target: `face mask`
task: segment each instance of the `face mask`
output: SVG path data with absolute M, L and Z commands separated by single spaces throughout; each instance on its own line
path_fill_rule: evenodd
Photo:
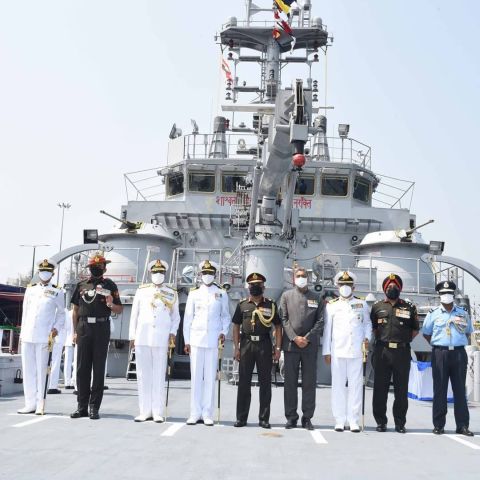
M 449 304 L 453 303 L 454 299 L 454 295 L 452 294 L 443 294 L 441 295 L 440 296 L 440 302 L 443 304 Z
M 301 289 L 307 286 L 308 282 L 308 279 L 304 277 L 296 277 L 295 280 L 295 285 L 299 288 Z
M 202 276 L 202 280 L 205 285 L 209 285 L 213 283 L 214 279 L 214 275 L 208 274 L 203 274 Z
M 342 296 L 343 298 L 347 298 L 351 296 L 352 292 L 352 287 L 348 285 L 343 285 L 339 287 L 339 292 L 341 297 Z
M 52 278 L 53 274 L 52 272 L 46 271 L 40 271 L 38 274 L 41 281 L 43 282 L 47 282 Z
M 164 281 L 165 275 L 161 273 L 152 273 L 151 276 L 152 281 L 155 285 L 159 285 L 163 283 Z
M 98 278 L 103 276 L 104 270 L 102 267 L 96 266 L 90 266 L 89 269 L 92 276 Z
M 395 300 L 399 298 L 400 294 L 400 290 L 398 287 L 394 286 L 393 286 L 386 291 L 386 297 L 391 300 Z
M 249 288 L 249 292 L 251 296 L 261 296 L 263 293 L 263 288 L 261 285 L 257 284 L 252 284 L 247 288 Z

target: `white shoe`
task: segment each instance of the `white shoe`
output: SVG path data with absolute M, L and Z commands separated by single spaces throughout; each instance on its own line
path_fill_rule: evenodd
M 196 425 L 199 419 L 199 418 L 191 416 L 191 417 L 188 418 L 186 422 L 187 425 Z
M 212 426 L 214 425 L 214 421 L 210 418 L 206 417 L 208 418 L 204 418 L 204 425 L 208 426 Z
M 156 423 L 164 423 L 165 421 L 165 417 L 159 415 L 155 415 L 153 418 L 153 421 Z
M 344 425 L 342 424 L 336 424 L 334 428 L 336 432 L 343 432 L 344 430 Z
M 360 428 L 358 424 L 354 423 L 350 423 L 350 431 L 354 433 L 358 433 L 360 432 Z
M 35 408 L 32 408 L 24 407 L 18 410 L 17 409 L 17 413 L 22 414 L 28 414 L 35 413 Z
M 137 415 L 139 416 L 135 417 L 134 421 L 137 422 L 144 422 L 148 420 L 150 418 L 146 415 Z

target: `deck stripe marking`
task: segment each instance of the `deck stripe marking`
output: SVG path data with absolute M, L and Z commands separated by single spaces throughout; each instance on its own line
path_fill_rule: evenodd
M 329 444 L 319 430 L 314 430 L 310 432 L 314 440 L 317 444 Z
M 475 444 L 464 439 L 456 435 L 454 435 L 448 434 L 444 436 L 451 439 L 466 446 L 475 450 L 480 450 L 480 445 Z
M 178 431 L 186 424 L 182 423 L 175 423 L 171 425 L 170 425 L 167 430 L 160 435 L 162 436 L 173 436 Z
M 22 427 L 30 425 L 41 422 L 53 417 L 45 416 L 40 416 L 40 417 L 30 420 L 13 425 L 11 426 L 14 427 Z

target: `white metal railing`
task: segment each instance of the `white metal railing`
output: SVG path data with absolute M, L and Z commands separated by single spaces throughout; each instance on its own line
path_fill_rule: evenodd
M 144 200 L 142 201 L 163 199 L 165 192 L 165 188 L 162 177 L 157 174 L 159 167 L 132 172 L 124 174 L 124 178 L 127 201 L 134 200 Z
M 415 182 L 401 179 L 377 173 L 376 176 L 379 182 L 372 196 L 372 206 L 384 208 L 406 208 L 410 210 L 413 198 Z

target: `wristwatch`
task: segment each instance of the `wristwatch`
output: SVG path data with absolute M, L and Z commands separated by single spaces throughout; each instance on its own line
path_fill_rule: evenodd
M 109 303 L 106 304 L 108 308 L 112 308 L 113 304 L 112 303 L 108 304 Z
M 274 348 L 278 351 L 281 351 L 281 347 L 276 347 Z

